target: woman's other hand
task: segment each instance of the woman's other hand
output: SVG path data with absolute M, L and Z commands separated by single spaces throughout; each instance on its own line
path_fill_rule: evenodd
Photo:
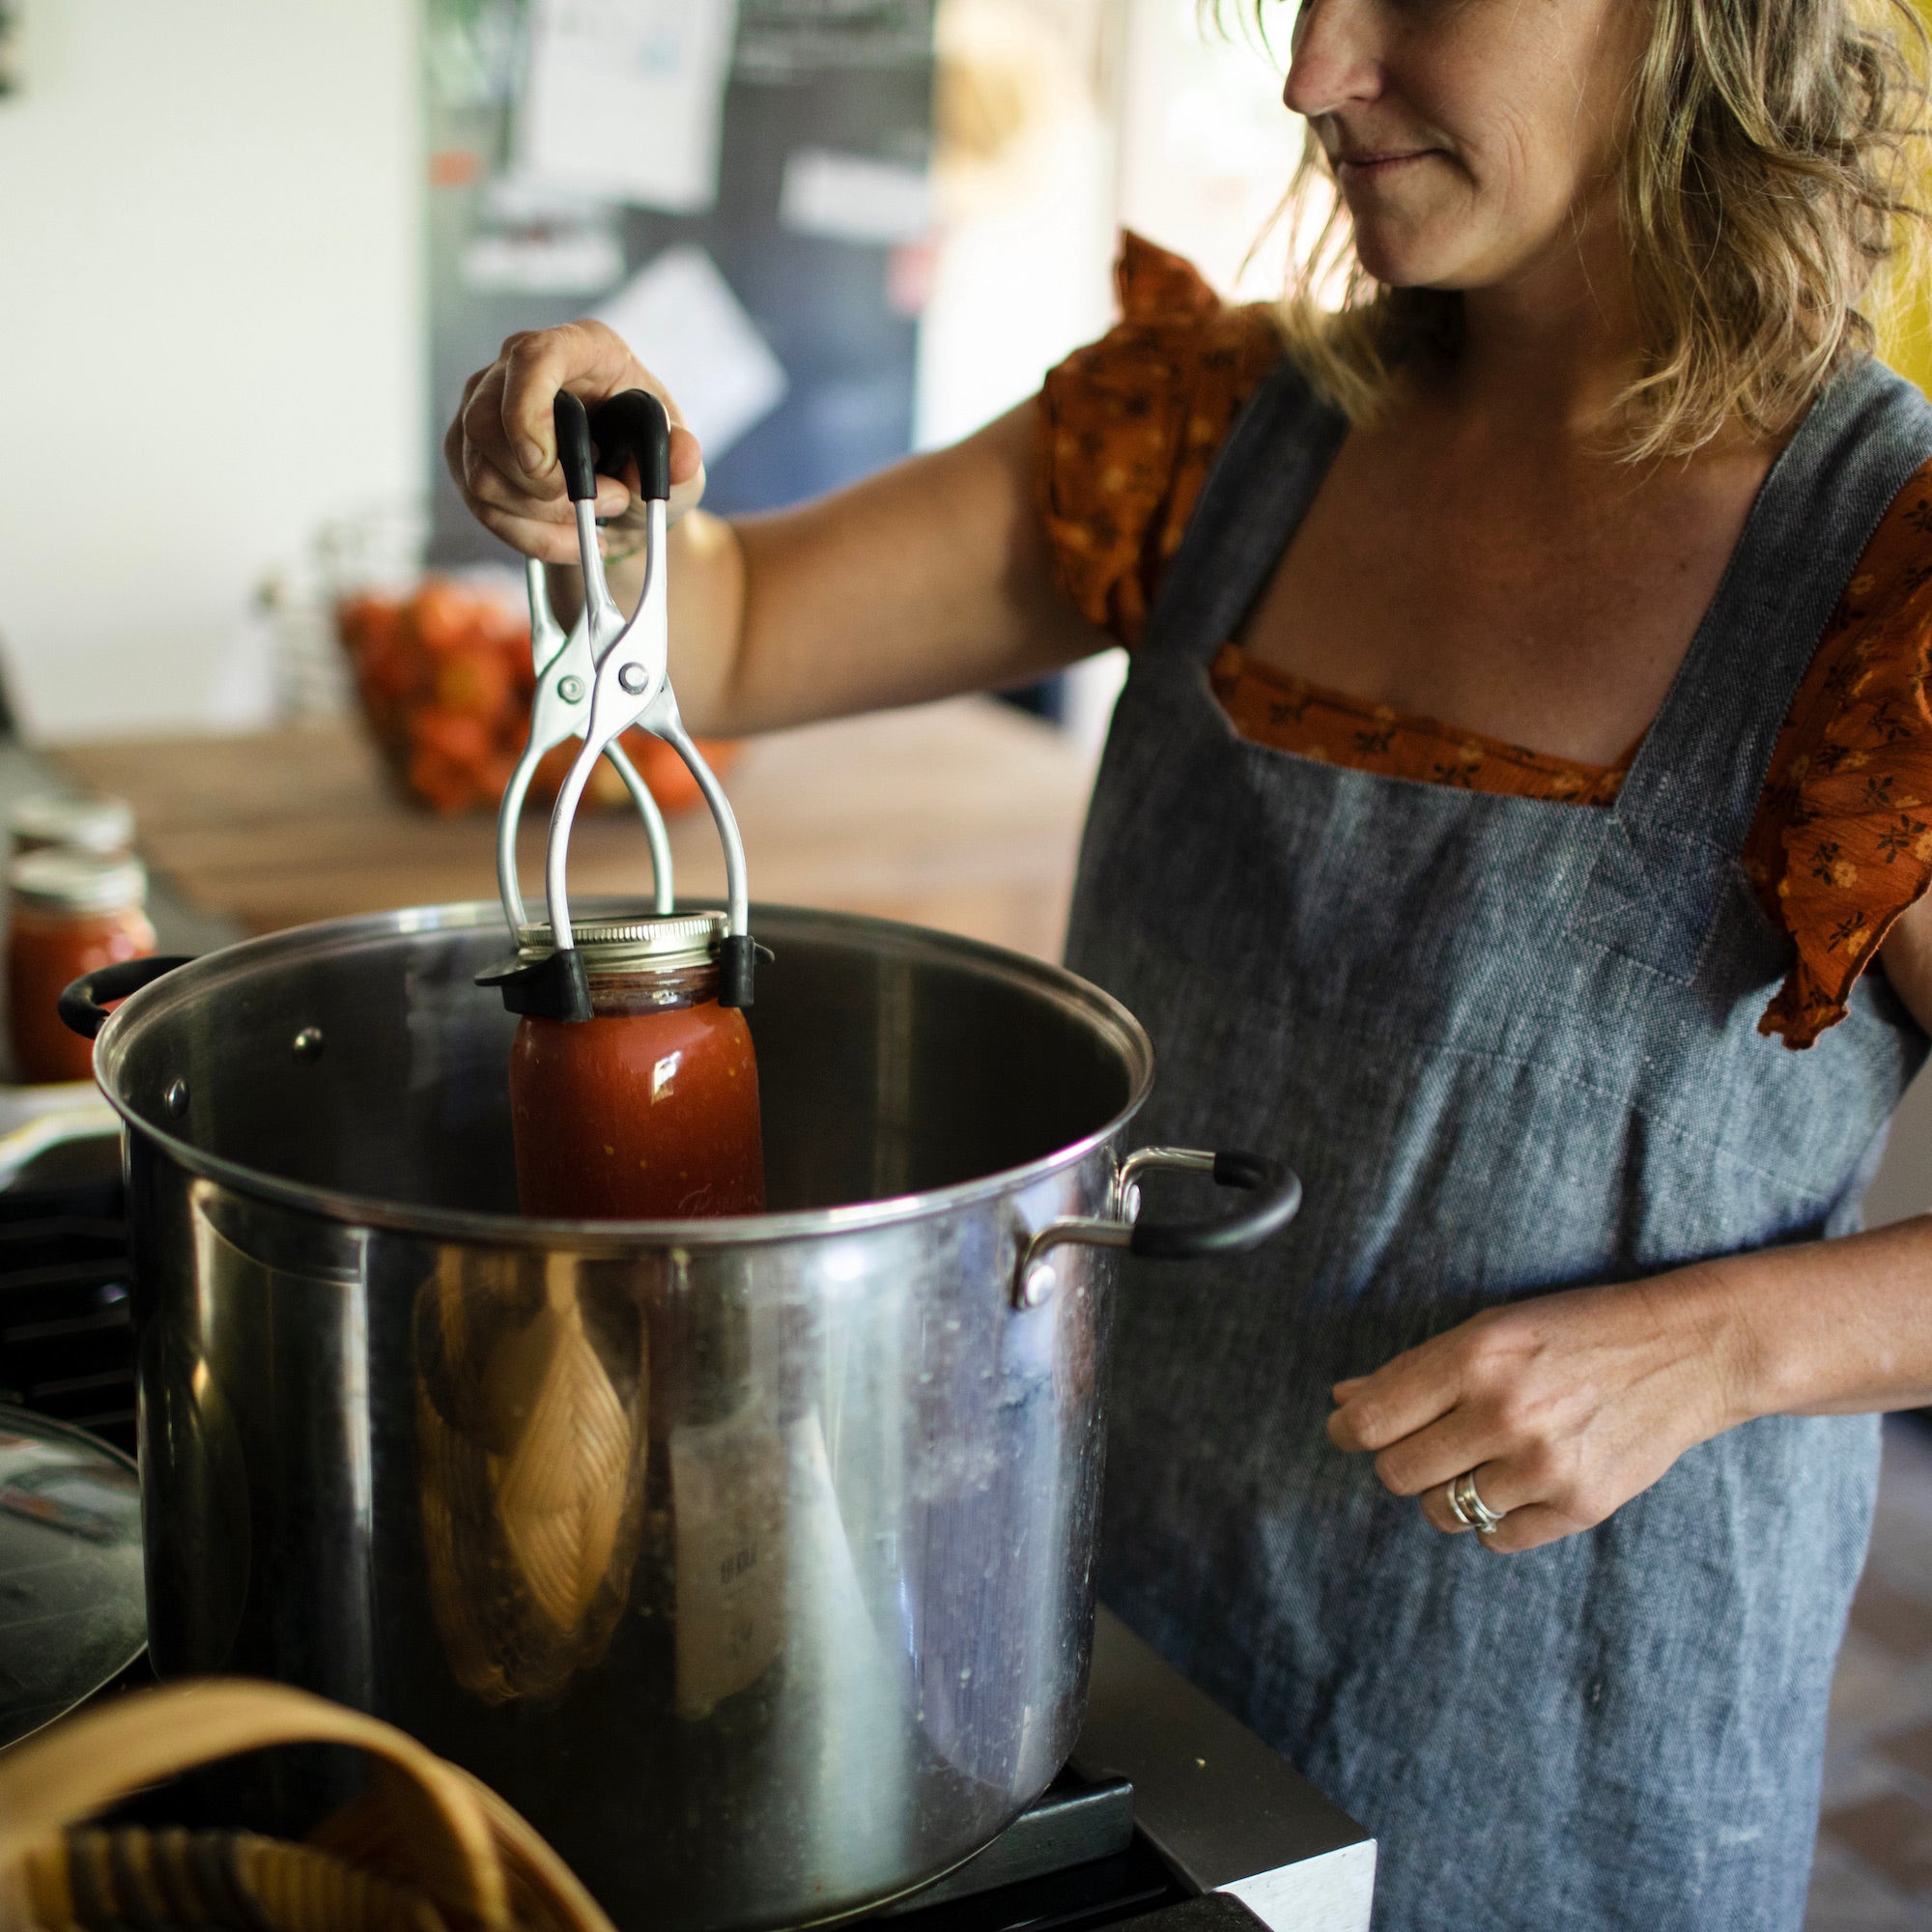
M 592 320 L 508 336 L 496 361 L 469 378 L 443 444 L 447 466 L 470 511 L 492 531 L 517 551 L 551 564 L 572 564 L 579 558 L 574 520 L 555 451 L 552 408 L 558 390 L 567 389 L 591 405 L 631 388 L 646 388 L 664 403 L 672 424 L 670 461 L 672 520 L 696 505 L 705 487 L 701 450 L 671 398 L 612 329 Z M 596 514 L 607 523 L 607 549 L 625 550 L 626 518 L 636 509 L 627 482 L 600 473 Z
M 1489 1310 L 1394 1358 L 1372 1375 L 1336 1383 L 1328 1435 L 1342 1450 L 1374 1453 L 1378 1477 L 1398 1496 L 1418 1496 L 1427 1520 L 1448 1534 L 1464 1528 L 1448 1504 L 1448 1485 L 1468 1471 L 1484 1505 L 1507 1519 L 1480 1540 L 1493 1551 L 1523 1551 L 1593 1526 L 1657 1480 L 1690 1447 L 1747 1418 L 1734 1305 L 1722 1273 L 1712 1266 L 1625 1285 L 1575 1290 Z

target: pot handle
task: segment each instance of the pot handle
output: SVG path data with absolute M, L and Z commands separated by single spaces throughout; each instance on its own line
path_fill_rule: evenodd
M 71 1031 L 86 1038 L 96 1038 L 110 1016 L 109 1003 L 122 1001 L 178 968 L 192 963 L 192 955 L 152 955 L 118 962 L 80 977 L 64 989 L 57 1002 L 58 1016 Z
M 1040 1306 L 1056 1285 L 1055 1271 L 1046 1258 L 1053 1248 L 1069 1243 L 1121 1248 L 1147 1259 L 1172 1260 L 1204 1258 L 1251 1250 L 1292 1221 L 1301 1206 L 1302 1188 L 1298 1177 L 1281 1161 L 1249 1152 L 1151 1148 L 1137 1151 L 1122 1163 L 1113 1188 L 1110 1218 L 1068 1217 L 1050 1222 L 1025 1244 L 1015 1274 L 1013 1299 L 1021 1310 Z M 1210 1175 L 1219 1186 L 1243 1190 L 1252 1197 L 1225 1215 L 1192 1222 L 1151 1223 L 1139 1221 L 1139 1175 L 1153 1169 Z

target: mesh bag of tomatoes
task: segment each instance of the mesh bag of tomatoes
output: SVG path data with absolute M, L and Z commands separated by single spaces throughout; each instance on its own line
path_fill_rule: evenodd
M 351 665 L 362 711 L 391 772 L 408 795 L 442 815 L 496 808 L 527 738 L 533 677 L 527 622 L 498 597 L 433 577 L 405 598 L 363 591 L 338 599 L 335 611 L 338 636 Z M 674 751 L 647 733 L 633 729 L 622 741 L 666 813 L 683 811 L 701 802 L 696 783 Z M 554 797 L 578 749 L 574 740 L 548 753 L 534 775 L 530 795 L 539 804 Z M 589 784 L 586 803 L 604 809 L 627 803 L 623 784 L 608 761 L 600 764 Z M 703 748 L 715 770 L 726 766 L 735 748 L 705 740 Z

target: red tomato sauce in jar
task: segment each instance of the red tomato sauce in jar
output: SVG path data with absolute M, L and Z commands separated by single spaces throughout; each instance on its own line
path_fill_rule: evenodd
M 6 1001 L 14 1077 L 29 1084 L 91 1079 L 93 1042 L 71 1032 L 57 1015 L 59 993 L 83 974 L 156 952 L 156 934 L 145 914 L 146 873 L 138 861 L 49 848 L 17 858 L 9 869 Z
M 756 1063 L 750 1030 L 742 1012 L 718 1006 L 719 977 L 712 951 L 724 923 L 712 916 L 585 923 L 578 929 L 596 1016 L 582 1023 L 524 1017 L 510 1054 L 510 1089 L 520 1207 L 526 1215 L 576 1219 L 685 1219 L 753 1213 L 764 1208 L 763 1153 Z

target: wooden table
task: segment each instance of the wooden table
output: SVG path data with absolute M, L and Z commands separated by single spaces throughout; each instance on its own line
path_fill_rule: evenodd
M 749 743 L 725 779 L 747 845 L 753 898 L 847 910 L 939 926 L 1050 958 L 1058 955 L 1092 762 L 1058 730 L 989 699 L 968 699 L 805 728 Z M 257 735 L 118 741 L 50 748 L 49 758 L 81 784 L 124 795 L 135 808 L 143 853 L 192 906 L 256 932 L 351 913 L 496 895 L 493 821 L 483 814 L 440 819 L 400 799 L 357 726 L 348 722 Z M 573 892 L 642 894 L 649 856 L 634 817 L 586 813 L 572 837 Z M 702 809 L 670 826 L 680 894 L 716 897 L 724 889 L 720 846 Z M 545 813 L 529 811 L 523 836 L 526 893 L 540 897 Z

